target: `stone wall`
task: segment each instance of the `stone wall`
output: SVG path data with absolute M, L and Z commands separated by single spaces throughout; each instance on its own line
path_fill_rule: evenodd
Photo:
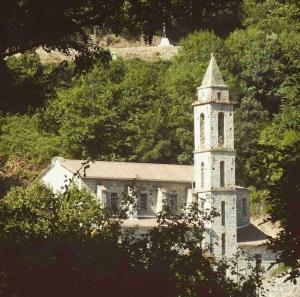
M 226 252 L 226 256 L 230 257 L 236 253 L 237 249 L 237 235 L 236 230 L 237 230 L 236 207 L 236 196 L 234 192 L 227 191 L 225 192 L 212 192 L 212 205 L 214 209 L 221 215 L 213 220 L 212 227 L 215 246 L 214 249 L 216 257 L 222 256 L 222 248 L 221 237 L 224 233 L 226 237 L 225 246 Z M 225 223 L 226 224 L 222 225 L 222 221 L 221 206 L 222 201 L 226 202 L 225 203 Z
M 207 104 L 202 105 L 195 106 L 194 113 L 194 123 L 195 145 L 194 166 L 196 187 L 197 191 L 202 190 L 201 183 L 201 163 L 204 162 L 204 181 L 205 179 L 204 189 L 213 189 L 220 188 L 220 162 L 224 160 L 225 166 L 225 188 L 235 188 L 235 161 L 234 142 L 233 119 L 233 106 L 222 104 Z M 224 145 L 220 148 L 218 140 L 218 112 L 224 112 Z M 200 118 L 202 113 L 204 116 L 204 132 L 205 136 L 204 147 L 201 147 L 200 138 Z
M 217 149 L 219 148 L 218 141 L 218 113 L 223 111 L 224 115 L 224 127 L 225 131 L 224 138 L 224 144 L 223 148 L 230 150 L 234 150 L 234 136 L 233 113 L 233 106 L 230 104 L 224 104 L 212 103 L 210 104 L 202 104 L 194 106 L 194 132 L 195 150 L 199 150 L 203 151 Z M 200 115 L 204 113 L 205 121 L 205 127 L 204 131 L 205 135 L 205 144 L 204 148 L 200 148 Z
M 204 206 L 210 209 L 214 208 L 220 215 L 208 226 L 209 234 L 209 241 L 213 249 L 213 253 L 218 258 L 222 258 L 225 249 L 225 255 L 229 257 L 233 256 L 237 250 L 237 208 L 235 184 L 235 159 L 234 142 L 233 119 L 233 104 L 215 103 L 210 102 L 209 104 L 194 103 L 194 137 L 195 141 L 194 164 L 195 188 L 198 193 L 199 198 L 204 201 Z M 219 95 L 218 92 L 208 88 L 199 90 L 201 96 L 209 101 Z M 219 114 L 224 115 L 223 132 L 223 142 L 220 143 L 219 126 Z M 228 100 L 228 93 L 227 89 L 221 89 L 221 100 Z M 201 142 L 201 135 L 203 131 L 205 136 L 204 145 Z M 224 203 L 225 211 L 225 216 L 222 218 L 222 203 Z M 221 162 L 224 163 L 224 175 L 222 175 Z
M 109 47 L 110 52 L 112 53 L 114 59 L 115 58 L 120 57 L 126 60 L 132 59 L 136 59 L 136 58 L 144 60 L 151 61 L 168 60 L 177 55 L 179 48 L 179 46 L 160 47 L 156 46 L 141 46 L 139 47 L 129 47 L 123 48 Z
M 271 265 L 275 260 L 275 254 L 271 251 L 266 248 L 266 247 L 267 246 L 255 244 L 257 245 L 253 245 L 238 247 L 243 251 L 244 255 L 245 256 L 240 256 L 238 262 L 238 264 L 239 272 L 243 273 L 248 271 L 250 269 L 248 261 L 244 260 L 246 259 L 250 260 L 251 267 L 255 267 L 257 264 L 257 256 L 259 256 L 261 260 L 260 266 L 264 272 L 264 277 L 269 277 L 270 274 L 273 269 L 270 270 Z
M 200 102 L 207 101 L 219 101 L 228 102 L 229 100 L 229 91 L 227 87 L 216 87 L 218 88 L 210 87 L 199 87 L 198 90 L 198 99 Z
M 188 190 L 191 186 L 191 184 L 185 183 L 174 183 L 138 181 L 134 181 L 134 185 L 136 188 L 138 193 L 143 193 L 147 194 L 147 211 L 143 210 L 139 210 L 138 216 L 143 217 L 155 217 L 157 212 L 157 205 L 159 193 L 164 192 L 167 194 L 166 198 L 172 194 L 176 194 L 178 199 L 177 201 L 179 210 L 185 207 L 187 202 Z M 118 193 L 118 197 L 122 198 L 125 190 L 127 192 L 128 186 L 133 185 L 132 181 L 109 180 L 87 179 L 83 179 L 83 185 L 96 195 L 98 186 L 102 186 L 105 188 L 107 201 L 108 202 L 110 198 L 110 193 Z M 137 202 L 138 209 L 139 207 L 139 199 Z

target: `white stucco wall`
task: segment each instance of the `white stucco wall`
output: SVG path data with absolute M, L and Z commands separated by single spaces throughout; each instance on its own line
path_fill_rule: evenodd
M 63 191 L 64 187 L 67 185 L 69 185 L 71 180 L 74 179 L 74 182 L 76 184 L 80 187 L 80 181 L 77 179 L 73 178 L 73 173 L 72 173 L 61 165 L 59 159 L 60 158 L 54 158 L 52 162 L 48 171 L 42 176 L 41 181 L 52 188 L 54 192 Z

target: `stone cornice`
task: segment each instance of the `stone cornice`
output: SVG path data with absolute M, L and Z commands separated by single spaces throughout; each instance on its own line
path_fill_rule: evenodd
M 195 101 L 191 104 L 194 106 L 199 106 L 208 104 L 212 104 L 227 105 L 232 105 L 236 104 L 236 102 L 230 101 L 221 101 L 211 100 L 209 101 Z
M 234 188 L 210 188 L 212 189 L 208 189 L 197 191 L 197 193 L 206 193 L 221 192 L 231 192 L 235 193 L 238 191 Z
M 233 150 L 226 148 L 222 147 L 224 148 L 215 148 L 211 149 L 195 150 L 193 152 L 194 154 L 198 153 L 213 152 L 221 152 L 235 154 L 236 151 L 233 148 Z
M 197 87 L 198 91 L 200 88 L 200 90 L 205 89 L 222 90 L 229 90 L 228 86 L 224 85 L 215 85 L 213 86 L 203 86 Z

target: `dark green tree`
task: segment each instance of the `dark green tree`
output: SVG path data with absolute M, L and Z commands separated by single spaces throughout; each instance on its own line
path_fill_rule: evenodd
M 292 77 L 298 73 L 299 57 L 297 53 L 299 50 L 299 27 L 300 9 L 298 1 L 279 1 L 275 0 L 267 1 L 246 0 L 243 6 L 244 20 L 245 29 L 234 31 L 224 43 L 228 51 L 228 68 L 233 78 L 235 99 L 239 100 L 244 97 L 249 97 L 253 98 L 261 103 L 264 109 L 268 110 L 272 114 L 280 112 L 281 97 L 281 89 Z
M 38 67 L 35 73 L 24 75 L 21 65 L 15 65 L 15 70 L 7 66 L 6 58 L 21 53 L 34 50 L 41 47 L 47 51 L 55 50 L 65 54 L 75 53 L 75 59 L 76 69 L 80 71 L 89 71 L 94 63 L 100 60 L 107 63 L 110 58 L 108 51 L 99 48 L 93 44 L 91 36 L 91 27 L 96 26 L 102 33 L 128 33 L 132 35 L 143 34 L 147 42 L 151 43 L 152 37 L 157 31 L 161 32 L 165 22 L 170 28 L 172 23 L 179 21 L 177 28 L 185 25 L 188 30 L 194 30 L 197 23 L 197 28 L 214 26 L 214 22 L 209 19 L 217 14 L 222 20 L 226 19 L 230 22 L 232 15 L 237 15 L 238 5 L 233 0 L 211 2 L 206 0 L 198 1 L 152 1 L 120 0 L 116 1 L 106 0 L 66 0 L 63 4 L 57 0 L 42 4 L 37 0 L 3 0 L 0 5 L 0 81 L 2 88 L 2 93 L 0 105 L 0 110 L 6 112 L 24 112 L 29 107 L 43 106 L 44 102 L 53 92 L 47 76 L 43 75 L 42 67 Z
M 0 63 L 0 79 L 3 83 L 2 88 L 2 95 L 0 99 L 0 111 L 4 113 L 32 113 L 36 112 L 38 108 L 42 107 L 50 100 L 54 99 L 56 96 L 56 89 L 58 88 L 70 86 L 71 77 L 74 75 L 73 64 L 64 62 L 56 65 L 42 65 L 38 54 L 31 52 L 27 52 L 25 53 L 7 58 L 5 62 Z
M 132 232 L 121 232 L 121 223 L 120 216 L 112 216 L 108 209 L 101 207 L 99 201 L 87 192 L 71 187 L 63 194 L 53 194 L 49 188 L 41 185 L 35 185 L 29 188 L 14 188 L 0 203 L 0 253 L 1 257 L 0 276 L 0 296 L 62 296 L 97 296 L 101 295 L 110 296 L 195 296 L 256 296 L 256 287 L 261 283 L 255 271 L 246 277 L 241 277 L 239 285 L 225 275 L 224 271 L 231 267 L 224 261 L 218 262 L 206 256 L 201 244 L 204 232 L 204 222 L 216 214 L 202 212 L 194 205 L 187 214 L 173 217 L 167 207 L 158 218 L 157 226 L 143 236 L 133 236 Z M 123 211 L 127 211 L 125 199 Z
M 294 0 L 280 1 L 276 0 L 266 1 L 246 0 L 243 4 L 242 9 L 243 15 L 242 20 L 242 24 L 247 27 L 256 27 L 268 33 L 269 34 L 273 33 L 280 34 L 283 32 L 290 32 L 294 31 L 299 32 L 300 27 L 299 24 L 299 17 L 300 11 L 299 2 Z
M 251 179 L 251 174 L 249 166 L 250 162 L 254 160 L 258 162 L 257 154 L 259 137 L 261 131 L 268 121 L 268 112 L 264 111 L 260 103 L 253 99 L 246 98 L 241 100 L 241 104 L 235 111 L 234 124 L 235 122 L 235 147 L 237 152 L 236 159 L 236 176 L 237 184 L 247 186 L 255 184 L 255 180 Z
M 250 163 L 252 171 L 252 175 L 255 179 L 260 189 L 267 189 L 269 193 L 267 200 L 270 215 L 269 219 L 274 223 L 278 221 L 281 223 L 282 229 L 277 237 L 270 239 L 269 245 L 271 249 L 278 253 L 277 263 L 284 263 L 292 269 L 288 271 L 290 279 L 293 279 L 300 275 L 299 259 L 300 255 L 299 213 L 300 205 L 300 185 L 298 175 L 300 164 L 300 133 L 299 76 L 295 76 L 282 90 L 283 96 L 283 102 L 281 113 L 274 117 L 273 121 L 262 131 L 257 152 L 258 158 L 261 162 Z
M 1 2 L 0 12 L 0 39 L 2 40 L 0 50 L 0 58 L 33 49 L 40 46 L 46 49 L 57 49 L 68 54 L 71 48 L 84 56 L 91 50 L 89 46 L 91 40 L 88 34 L 91 26 L 98 26 L 100 30 L 109 31 L 116 33 L 120 33 L 125 29 L 130 32 L 144 33 L 148 40 L 157 30 L 161 31 L 164 22 L 170 23 L 173 19 L 185 24 L 189 32 L 204 26 L 213 27 L 213 17 L 230 15 L 236 15 L 241 1 L 236 2 L 231 0 L 213 2 L 204 0 L 200 1 L 191 0 L 179 1 L 166 0 L 157 2 L 152 0 L 142 1 L 130 0 L 126 1 L 94 0 L 87 1 L 81 0 L 67 0 L 63 2 L 56 0 L 42 4 L 37 0 L 6 0 Z

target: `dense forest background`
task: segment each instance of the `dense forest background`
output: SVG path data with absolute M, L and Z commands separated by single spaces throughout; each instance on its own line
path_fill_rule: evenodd
M 231 98 L 235 103 L 235 142 L 237 153 L 237 183 L 252 188 L 252 212 L 257 213 L 266 212 L 270 206 L 266 201 L 271 194 L 276 196 L 284 186 L 286 197 L 297 182 L 295 173 L 299 165 L 300 85 L 300 25 L 299 20 L 300 10 L 298 1 L 278 1 L 274 0 L 258 2 L 251 0 L 246 0 L 235 13 L 239 18 L 222 30 L 219 18 L 214 21 L 213 14 L 205 29 L 195 31 L 181 38 L 179 54 L 170 61 L 148 62 L 141 60 L 128 60 L 94 59 L 93 67 L 78 72 L 77 64 L 64 62 L 60 64 L 42 65 L 35 51 L 28 51 L 17 56 L 9 56 L 1 66 L 2 79 L 0 109 L 0 196 L 4 196 L 12 186 L 30 184 L 49 163 L 53 157 L 58 155 L 69 158 L 189 164 L 193 164 L 193 116 L 192 103 L 195 99 L 196 88 L 200 85 L 210 57 L 210 53 L 214 52 L 224 78 L 230 89 Z M 181 35 L 190 27 L 182 27 Z M 176 29 L 176 23 L 170 30 L 169 34 Z M 174 39 L 178 38 L 174 32 Z

